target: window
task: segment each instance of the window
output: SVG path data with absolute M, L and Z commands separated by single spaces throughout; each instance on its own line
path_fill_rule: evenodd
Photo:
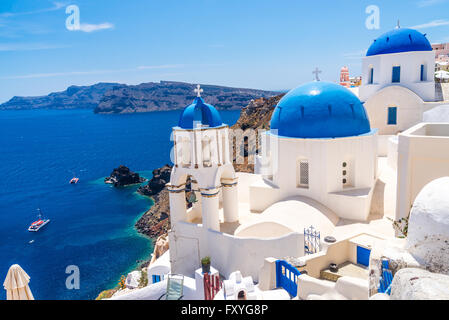
M 308 188 L 309 186 L 309 165 L 308 160 L 299 160 L 298 163 L 298 176 L 297 187 L 304 188 Z
M 427 81 L 425 66 L 423 63 L 420 68 L 420 81 Z
M 355 173 L 354 170 L 355 166 L 354 165 L 354 161 L 353 157 L 349 157 L 344 161 L 342 163 L 342 182 L 343 188 L 349 188 L 354 187 L 354 177 Z
M 373 84 L 374 76 L 374 68 L 372 67 L 370 67 L 369 72 L 368 80 L 368 84 Z
M 159 275 L 152 275 L 152 281 L 153 285 L 155 283 L 157 283 L 161 281 L 161 276 Z
M 392 82 L 395 83 L 400 83 L 400 79 L 401 67 L 399 66 L 394 66 L 392 70 Z
M 396 125 L 397 123 L 397 107 L 389 107 L 388 110 L 388 125 Z

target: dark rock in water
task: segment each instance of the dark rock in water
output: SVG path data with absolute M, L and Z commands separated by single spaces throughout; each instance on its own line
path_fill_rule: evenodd
M 110 177 L 105 178 L 105 183 L 110 184 L 112 184 L 117 187 L 121 186 L 125 186 L 140 183 L 147 181 L 137 173 L 132 172 L 128 167 L 121 165 L 119 167 L 113 170 L 110 176 Z
M 143 195 L 152 196 L 158 193 L 165 188 L 165 185 L 170 181 L 170 177 L 172 168 L 170 165 L 166 164 L 166 165 L 160 168 L 153 170 L 153 177 L 147 185 L 139 187 L 137 192 Z

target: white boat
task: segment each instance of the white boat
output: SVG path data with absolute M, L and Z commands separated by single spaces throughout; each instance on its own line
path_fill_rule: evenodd
M 38 215 L 38 220 L 35 221 L 29 226 L 28 231 L 32 232 L 36 232 L 40 230 L 41 228 L 50 222 L 50 219 L 48 219 L 42 218 L 41 210 L 39 208 L 38 210 L 39 214 Z

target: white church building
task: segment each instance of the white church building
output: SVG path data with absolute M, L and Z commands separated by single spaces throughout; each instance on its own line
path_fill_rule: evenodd
M 423 113 L 443 103 L 437 101 L 434 77 L 435 67 L 435 56 L 430 43 L 424 34 L 412 29 L 398 27 L 393 30 L 382 35 L 373 41 L 362 61 L 362 84 L 359 90 L 359 96 L 367 111 L 371 126 L 379 130 L 379 155 L 386 156 L 388 147 L 388 139 L 423 121 Z
M 395 140 L 389 139 L 423 121 L 424 112 L 441 104 L 435 101 L 434 56 L 430 43 L 423 34 L 411 29 L 398 28 L 375 39 L 363 60 L 363 82 L 358 95 L 335 83 L 316 81 L 304 84 L 292 90 L 279 101 L 272 115 L 270 129 L 263 134 L 261 152 L 256 156 L 254 173 L 236 173 L 233 166 L 233 149 L 229 140 L 229 127 L 223 123 L 218 111 L 201 98 L 201 88 L 197 88 L 198 97 L 182 112 L 177 126 L 173 128 L 173 151 L 174 166 L 169 185 L 171 230 L 169 232 L 171 272 L 192 276 L 199 267 L 201 258 L 209 256 L 214 267 L 226 278 L 237 270 L 259 282 L 260 271 L 265 268 L 267 258 L 303 257 L 308 253 L 305 232 L 311 226 L 321 234 L 321 243 L 309 261 L 317 270 L 308 272 L 313 276 L 320 277 L 315 271 L 328 265 L 331 258 L 340 263 L 347 261 L 367 266 L 370 249 L 376 242 L 395 238 L 395 232 L 391 220 L 396 217 L 396 193 L 402 196 L 405 181 L 397 182 L 398 170 L 403 177 L 404 168 L 397 168 L 405 163 Z M 192 191 L 195 195 L 186 201 L 187 191 Z M 333 240 L 326 244 L 325 238 Z M 438 130 L 447 133 L 449 129 Z
M 368 221 L 372 195 L 377 176 L 377 130 L 371 128 L 367 114 L 361 102 L 352 92 L 336 84 L 316 81 L 301 86 L 289 92 L 279 103 L 272 116 L 270 132 L 266 133 L 263 140 L 266 148 L 258 158 L 254 174 L 235 173 L 231 160 L 231 148 L 229 142 L 228 126 L 223 123 L 217 110 L 198 96 L 192 104 L 184 109 L 177 127 L 173 127 L 175 164 L 168 187 L 170 194 L 171 228 L 169 232 L 171 272 L 192 275 L 199 266 L 201 257 L 210 256 L 214 266 L 226 277 L 236 269 L 256 279 L 266 257 L 305 256 L 304 230 L 313 225 L 323 236 L 334 235 L 336 226 Z M 191 188 L 196 197 L 189 209 L 186 200 L 186 181 L 191 181 Z

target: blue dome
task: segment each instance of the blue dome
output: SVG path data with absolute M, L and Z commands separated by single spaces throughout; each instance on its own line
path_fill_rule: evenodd
M 218 111 L 211 105 L 204 103 L 204 101 L 201 97 L 197 97 L 192 104 L 186 107 L 183 111 L 180 118 L 178 126 L 183 129 L 194 129 L 194 122 L 198 121 L 202 125 L 212 127 L 218 127 L 223 125 L 221 117 Z M 200 113 L 200 118 L 196 117 L 196 113 L 199 111 Z
M 273 113 L 271 120 L 271 130 L 277 130 L 277 135 L 286 137 L 301 138 L 333 138 L 355 136 L 366 134 L 371 132 L 370 124 L 364 107 L 358 98 L 351 92 L 347 89 L 339 85 L 333 83 L 317 81 L 319 82 L 311 82 L 300 86 L 292 90 L 283 97 L 279 102 Z
M 378 38 L 373 43 L 368 50 L 366 56 L 370 56 L 382 54 L 398 53 L 402 52 L 419 51 L 432 51 L 432 47 L 426 36 L 416 30 L 404 28 L 397 28 L 382 35 Z

